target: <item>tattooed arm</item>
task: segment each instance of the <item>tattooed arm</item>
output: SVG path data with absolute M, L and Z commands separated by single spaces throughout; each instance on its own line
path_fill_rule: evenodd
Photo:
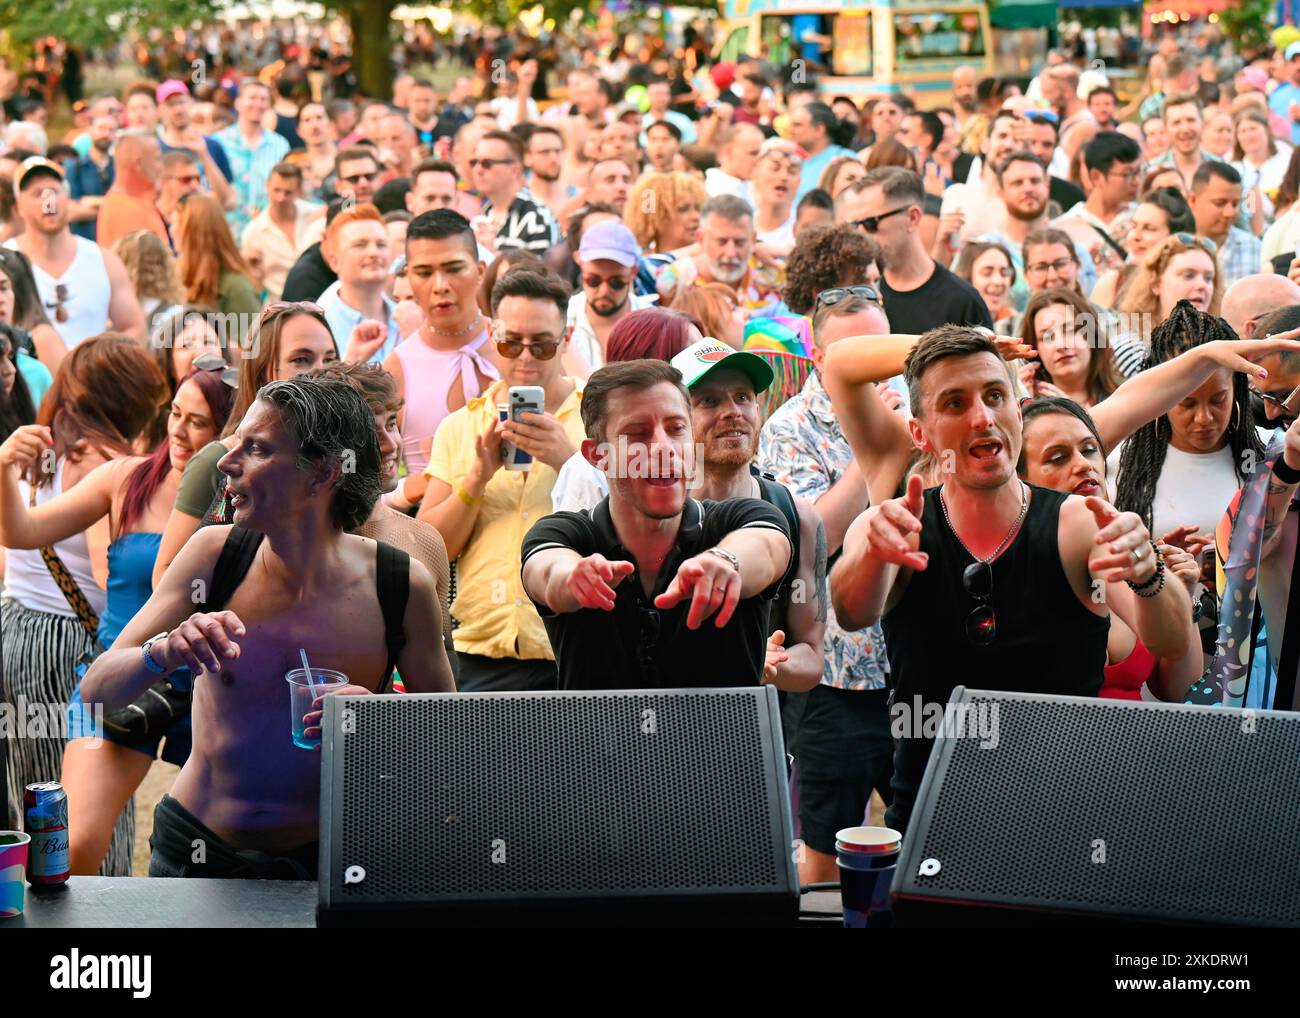
M 1291 503 L 1296 493 L 1298 482 L 1289 482 L 1278 476 L 1278 469 L 1300 472 L 1300 418 L 1287 429 L 1283 452 L 1274 466 L 1274 470 L 1269 479 L 1267 499 L 1265 505 L 1265 523 L 1261 558 L 1267 558 L 1279 545 L 1278 538 Z

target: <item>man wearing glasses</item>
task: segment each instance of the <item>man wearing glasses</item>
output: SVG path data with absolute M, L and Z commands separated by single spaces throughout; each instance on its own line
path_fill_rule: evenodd
M 235 105 L 237 121 L 214 136 L 226 151 L 232 174 L 231 182 L 238 198 L 235 207 L 226 213 L 235 237 L 240 236 L 243 229 L 267 204 L 267 182 L 271 171 L 289 152 L 289 143 L 281 136 L 263 128 L 262 122 L 270 108 L 271 98 L 268 86 L 255 79 L 247 79 L 241 83 Z
M 621 222 L 609 220 L 597 223 L 584 232 L 576 259 L 580 268 L 582 291 L 571 298 L 568 307 L 568 323 L 572 330 L 569 354 L 570 374 L 584 378 L 605 363 L 605 351 L 609 335 L 617 323 L 629 312 L 657 304 L 657 294 L 637 295 L 632 291 L 642 253 L 631 230 Z
M 781 259 L 787 256 L 794 247 L 794 199 L 799 185 L 804 152 L 792 143 L 778 137 L 765 141 L 751 180 L 752 199 L 756 214 L 755 219 L 756 241 Z
M 880 283 L 885 309 L 895 330 L 900 333 L 920 334 L 943 324 L 980 325 L 990 329 L 993 323 L 985 303 L 973 286 L 934 260 L 926 250 L 919 231 L 925 194 L 920 175 L 900 167 L 883 167 L 870 171 L 865 177 L 841 193 L 836 202 L 836 222 L 858 226 L 881 246 L 886 267 Z
M 537 202 L 524 184 L 523 175 L 524 150 L 522 144 L 515 135 L 502 131 L 490 131 L 480 139 L 469 162 L 475 186 L 485 199 L 483 213 L 488 223 L 478 241 L 495 254 L 511 248 L 520 248 L 542 255 L 560 242 L 559 224 L 549 209 Z
M 1080 219 L 1106 238 L 1108 247 L 1123 240 L 1135 209 L 1142 176 L 1142 160 L 1140 147 L 1132 139 L 1116 132 L 1102 132 L 1084 146 L 1084 164 L 1090 187 L 1087 199 L 1067 210 L 1059 219 Z
M 519 268 L 501 277 L 492 290 L 493 331 L 502 377 L 438 425 L 426 474 L 428 486 L 417 518 L 437 527 L 457 568 L 457 596 L 451 614 L 462 622 L 454 633 L 462 691 L 537 690 L 557 688 L 555 657 L 541 620 L 524 591 L 520 576 L 522 542 L 532 524 L 552 511 L 551 493 L 560 468 L 582 444 L 581 385 L 562 372 L 570 331 L 566 319 L 570 290 L 556 275 Z M 521 421 L 502 421 L 497 408 L 507 405 L 510 386 L 540 386 L 545 392 L 544 414 L 524 414 Z M 533 456 L 528 470 L 504 470 L 503 441 Z
M 890 664 L 895 745 L 893 801 L 885 819 L 889 826 L 904 831 L 928 758 L 932 739 L 904 722 L 903 706 L 915 718 L 931 703 L 946 704 L 954 686 L 1096 697 L 1107 659 L 1108 609 L 1104 599 L 1093 596 L 1101 584 L 1126 580 L 1135 593 L 1136 617 L 1153 630 L 1184 629 L 1191 606 L 1184 588 L 1167 575 L 1160 555 L 1137 513 L 1119 513 L 1099 497 L 1084 498 L 1023 483 L 1015 473 L 1022 446 L 1022 418 L 1013 394 L 1010 371 L 989 335 L 979 330 L 950 325 L 923 335 L 907 359 L 905 372 L 913 416 L 908 425 L 914 444 L 944 464 L 944 484 L 924 491 L 920 475 L 910 476 L 905 496 L 871 507 L 848 528 L 842 557 L 831 574 L 831 594 L 837 618 L 847 630 L 882 622 Z

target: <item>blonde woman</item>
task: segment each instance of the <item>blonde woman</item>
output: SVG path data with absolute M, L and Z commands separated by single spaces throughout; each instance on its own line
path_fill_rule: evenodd
M 184 299 L 175 257 L 165 243 L 152 231 L 140 230 L 121 237 L 114 246 L 114 251 L 123 262 L 132 285 L 139 299 L 147 322 L 152 322 L 155 311 L 164 311 L 182 303 Z
M 668 256 L 669 260 L 693 254 L 700 220 L 700 211 L 708 196 L 703 183 L 691 175 L 679 172 L 646 174 L 633 187 L 625 204 L 624 222 L 631 230 L 645 253 Z
M 1217 246 L 1208 238 L 1178 231 L 1153 248 L 1121 294 L 1118 303 L 1122 333 L 1112 340 L 1115 365 L 1124 376 L 1129 377 L 1136 373 L 1149 351 L 1152 330 L 1167 318 L 1179 301 L 1187 299 L 1196 311 L 1219 316 L 1224 282 L 1217 263 Z

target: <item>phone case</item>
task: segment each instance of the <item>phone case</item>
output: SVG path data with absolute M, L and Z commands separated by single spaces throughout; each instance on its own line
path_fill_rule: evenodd
M 508 391 L 508 411 L 509 419 L 517 421 L 522 413 L 544 413 L 545 393 L 541 386 L 513 386 Z M 507 442 L 504 446 L 504 464 L 506 470 L 525 471 L 530 469 L 533 459 L 530 454 L 519 449 Z

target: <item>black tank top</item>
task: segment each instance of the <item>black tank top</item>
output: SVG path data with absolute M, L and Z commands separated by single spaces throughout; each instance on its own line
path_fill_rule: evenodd
M 914 709 L 916 695 L 925 703 L 946 704 L 954 687 L 1085 696 L 1097 696 L 1103 681 L 1109 620 L 1093 613 L 1079 601 L 1066 575 L 1059 553 L 1058 518 L 1067 493 L 1030 485 L 1031 499 L 1025 522 L 1009 548 L 992 563 L 993 591 L 990 601 L 996 615 L 997 637 L 989 647 L 976 647 L 966 638 L 965 621 L 979 603 L 964 590 L 961 573 L 974 561 L 943 518 L 938 487 L 925 491 L 920 548 L 929 555 L 929 568 L 911 575 L 900 603 L 882 619 L 893 687 L 893 702 Z M 887 822 L 900 831 L 906 824 L 929 755 L 930 739 L 896 738 L 894 799 Z

